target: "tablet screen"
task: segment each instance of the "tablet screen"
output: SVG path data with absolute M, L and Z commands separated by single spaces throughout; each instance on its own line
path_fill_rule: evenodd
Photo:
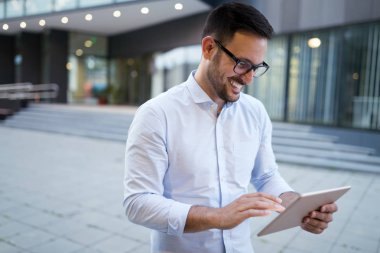
M 326 204 L 333 203 L 349 190 L 352 187 L 348 186 L 347 186 L 319 191 L 302 194 L 294 201 L 281 213 L 259 232 L 257 236 L 261 236 L 298 226 L 300 226 L 304 217 L 306 216 L 312 211 L 316 210 L 320 207 Z

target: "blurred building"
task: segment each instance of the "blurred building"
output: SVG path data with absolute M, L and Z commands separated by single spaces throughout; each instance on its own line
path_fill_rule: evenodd
M 53 102 L 68 103 L 101 103 L 138 105 L 186 79 L 190 71 L 196 68 L 201 56 L 200 45 L 200 33 L 209 10 L 223 1 L 219 0 L 17 0 L 0 0 L 0 84 L 30 82 L 34 84 L 47 83 L 57 83 L 60 88 L 58 98 Z M 242 2 L 253 4 L 267 16 L 276 31 L 276 35 L 270 42 L 266 61 L 270 66 L 269 72 L 258 80 L 245 91 L 264 102 L 270 115 L 274 120 L 341 127 L 380 130 L 380 0 L 247 0 Z

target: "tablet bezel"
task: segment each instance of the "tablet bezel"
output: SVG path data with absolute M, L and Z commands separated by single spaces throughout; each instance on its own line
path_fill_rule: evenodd
M 316 210 L 320 207 L 326 204 L 333 203 L 349 190 L 351 186 L 342 187 L 312 192 L 301 194 L 281 213 L 276 217 L 260 231 L 257 235 L 261 236 L 276 232 L 295 227 L 302 225 L 302 219 L 310 213 L 311 211 Z

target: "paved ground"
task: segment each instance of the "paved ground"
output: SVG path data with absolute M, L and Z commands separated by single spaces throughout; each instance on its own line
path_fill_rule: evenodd
M 122 206 L 122 188 L 124 144 L 116 142 L 0 127 L 0 253 L 23 252 L 49 253 L 70 252 L 110 252 L 131 252 L 138 253 L 149 252 L 149 231 L 128 222 L 124 216 Z M 257 253 L 265 252 L 300 253 L 318 252 L 337 253 L 380 253 L 380 199 L 378 195 L 380 191 L 380 174 L 370 174 L 303 167 L 281 164 L 281 172 L 297 191 L 304 192 L 345 185 L 351 185 L 353 189 L 338 202 L 340 210 L 330 228 L 322 235 L 317 236 L 306 233 L 297 228 L 259 238 L 255 235 L 272 217 L 252 219 L 252 242 Z

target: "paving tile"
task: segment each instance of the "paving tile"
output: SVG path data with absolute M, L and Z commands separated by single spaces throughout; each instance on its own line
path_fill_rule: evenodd
M 256 241 L 260 241 L 264 242 L 268 244 L 275 245 L 281 247 L 283 247 L 291 243 L 294 237 L 298 236 L 302 229 L 298 228 L 293 228 L 291 229 L 271 234 L 261 237 L 253 236 L 251 240 L 254 246 Z
M 139 245 L 141 246 L 137 246 L 137 248 L 135 248 L 129 251 L 126 252 L 128 253 L 149 253 L 151 252 L 150 247 L 149 245 Z
M 124 219 L 120 219 L 112 217 L 109 217 L 102 220 L 97 221 L 94 225 L 95 226 L 102 230 L 114 233 L 118 233 L 122 234 L 130 228 L 131 227 L 136 225 L 132 223 L 127 220 L 125 216 Z
M 21 249 L 20 249 L 9 244 L 5 242 L 0 241 L 0 252 L 5 253 L 18 253 L 22 252 Z
M 13 221 L 8 223 L 7 222 L 4 226 L 0 226 L 0 239 L 8 238 L 9 237 L 14 235 L 19 234 L 23 232 L 26 232 L 33 229 L 33 228 L 27 225 L 22 224 L 18 222 Z
M 18 220 L 35 215 L 39 214 L 41 211 L 31 208 L 25 205 L 17 205 L 2 211 L 1 214 L 12 219 Z
M 44 230 L 58 236 L 62 236 L 67 234 L 71 234 L 76 232 L 82 229 L 86 229 L 86 225 L 76 222 L 66 219 L 60 219 L 59 221 L 52 223 L 47 224 L 44 226 Z
M 320 239 L 319 235 L 314 235 L 314 237 L 310 237 L 307 239 L 304 237 L 297 236 L 288 244 L 286 248 L 289 249 L 293 249 L 298 250 L 302 252 L 329 252 L 333 245 L 333 242 L 329 241 L 325 241 Z
M 6 218 L 0 215 L 0 227 L 6 224 L 7 223 L 12 222 L 10 221 L 13 221 L 8 218 Z
M 8 209 L 11 208 L 16 207 L 20 205 L 20 203 L 8 200 L 8 199 L 3 198 L 0 203 L 1 203 L 0 208 L 0 215 L 2 215 L 3 211 Z
M 320 251 L 314 251 L 310 250 L 304 251 L 306 250 L 301 250 L 290 247 L 285 249 L 284 249 L 279 252 L 280 253 L 315 253 L 313 252 L 318 253 L 322 252 Z
M 35 215 L 25 218 L 23 218 L 20 222 L 24 224 L 30 225 L 36 227 L 43 228 L 46 226 L 44 225 L 55 223 L 62 219 L 60 218 L 55 215 L 41 211 L 41 212 Z
M 52 237 L 39 245 L 30 246 L 34 252 L 56 252 L 100 253 L 119 252 L 140 253 L 149 252 L 150 239 L 149 230 L 131 223 L 126 219 L 122 205 L 122 190 L 124 143 L 107 141 L 6 128 L 0 127 L 0 143 L 8 143 L 7 148 L 0 147 L 0 153 L 10 159 L 0 162 L 0 173 L 8 176 L 0 178 L 0 253 L 6 252 L 1 247 L 10 247 L 9 252 L 19 252 L 22 248 L 15 248 L 16 244 L 27 248 L 29 239 L 34 236 L 26 236 L 36 230 L 41 231 L 42 235 L 35 236 L 41 240 Z M 329 248 L 325 245 L 332 245 L 332 251 L 327 253 L 342 253 L 361 252 L 366 253 L 379 252 L 380 229 L 378 195 L 380 188 L 380 175 L 323 169 L 284 164 L 279 164 L 280 171 L 295 189 L 302 192 L 343 185 L 352 185 L 352 189 L 339 201 L 339 212 L 334 215 L 334 221 L 322 235 L 313 235 L 296 228 L 258 238 L 256 234 L 272 217 L 251 219 L 252 235 L 252 243 L 257 252 L 320 253 Z M 315 249 L 307 248 L 307 245 L 314 245 Z M 13 140 L 29 140 L 20 142 Z M 24 159 L 19 159 L 21 153 Z M 45 159 L 39 159 L 41 154 Z M 25 182 L 21 186 L 18 182 Z M 25 207 L 24 211 L 18 207 Z
M 105 252 L 89 247 L 85 247 L 83 248 L 82 248 L 78 250 L 73 252 L 74 253 L 108 253 L 110 252 Z
M 35 253 L 70 253 L 78 250 L 84 247 L 80 245 L 63 238 L 59 238 L 54 240 L 53 240 L 46 243 L 38 246 L 31 249 L 29 250 Z
M 73 241 L 82 244 L 80 245 L 90 246 L 93 244 L 101 241 L 107 239 L 113 235 L 107 232 L 100 230 L 96 228 L 88 227 L 89 228 L 78 230 L 78 231 L 71 234 L 66 234 L 65 237 Z
M 53 235 L 40 230 L 34 229 L 35 230 L 30 230 L 26 232 L 23 232 L 19 234 L 13 236 L 6 239 L 8 242 L 20 248 L 27 249 L 37 246 L 52 240 L 56 237 Z
M 280 246 L 277 245 L 264 240 L 257 240 L 253 243 L 252 243 L 254 251 L 259 253 L 262 252 L 279 253 L 280 253 L 283 248 L 284 247 Z
M 118 236 L 114 236 L 110 238 L 100 242 L 93 245 L 92 248 L 102 251 L 107 252 L 119 253 L 124 253 L 136 248 L 142 244 L 133 240 L 124 237 Z
M 345 246 L 336 246 L 328 253 L 375 253 L 375 251 L 371 252 L 367 251 L 363 251 L 360 249 L 355 247 L 351 248 L 350 246 L 343 245 Z
M 363 236 L 360 237 L 354 234 L 350 233 L 346 233 L 342 235 L 341 235 L 339 239 L 337 240 L 336 245 L 339 247 L 346 248 L 359 251 L 362 252 L 375 252 L 378 248 L 379 240 L 377 237 L 376 239 L 370 238 Z M 378 236 L 380 236 L 379 233 Z
M 73 216 L 72 219 L 73 221 L 77 221 L 88 225 L 95 225 L 99 222 L 100 222 L 109 218 L 109 215 L 104 214 L 95 210 L 88 209 L 82 208 L 81 212 Z
M 142 226 L 133 224 L 131 227 L 121 234 L 124 236 L 133 239 L 137 241 L 148 243 L 150 242 L 150 238 L 151 230 Z

